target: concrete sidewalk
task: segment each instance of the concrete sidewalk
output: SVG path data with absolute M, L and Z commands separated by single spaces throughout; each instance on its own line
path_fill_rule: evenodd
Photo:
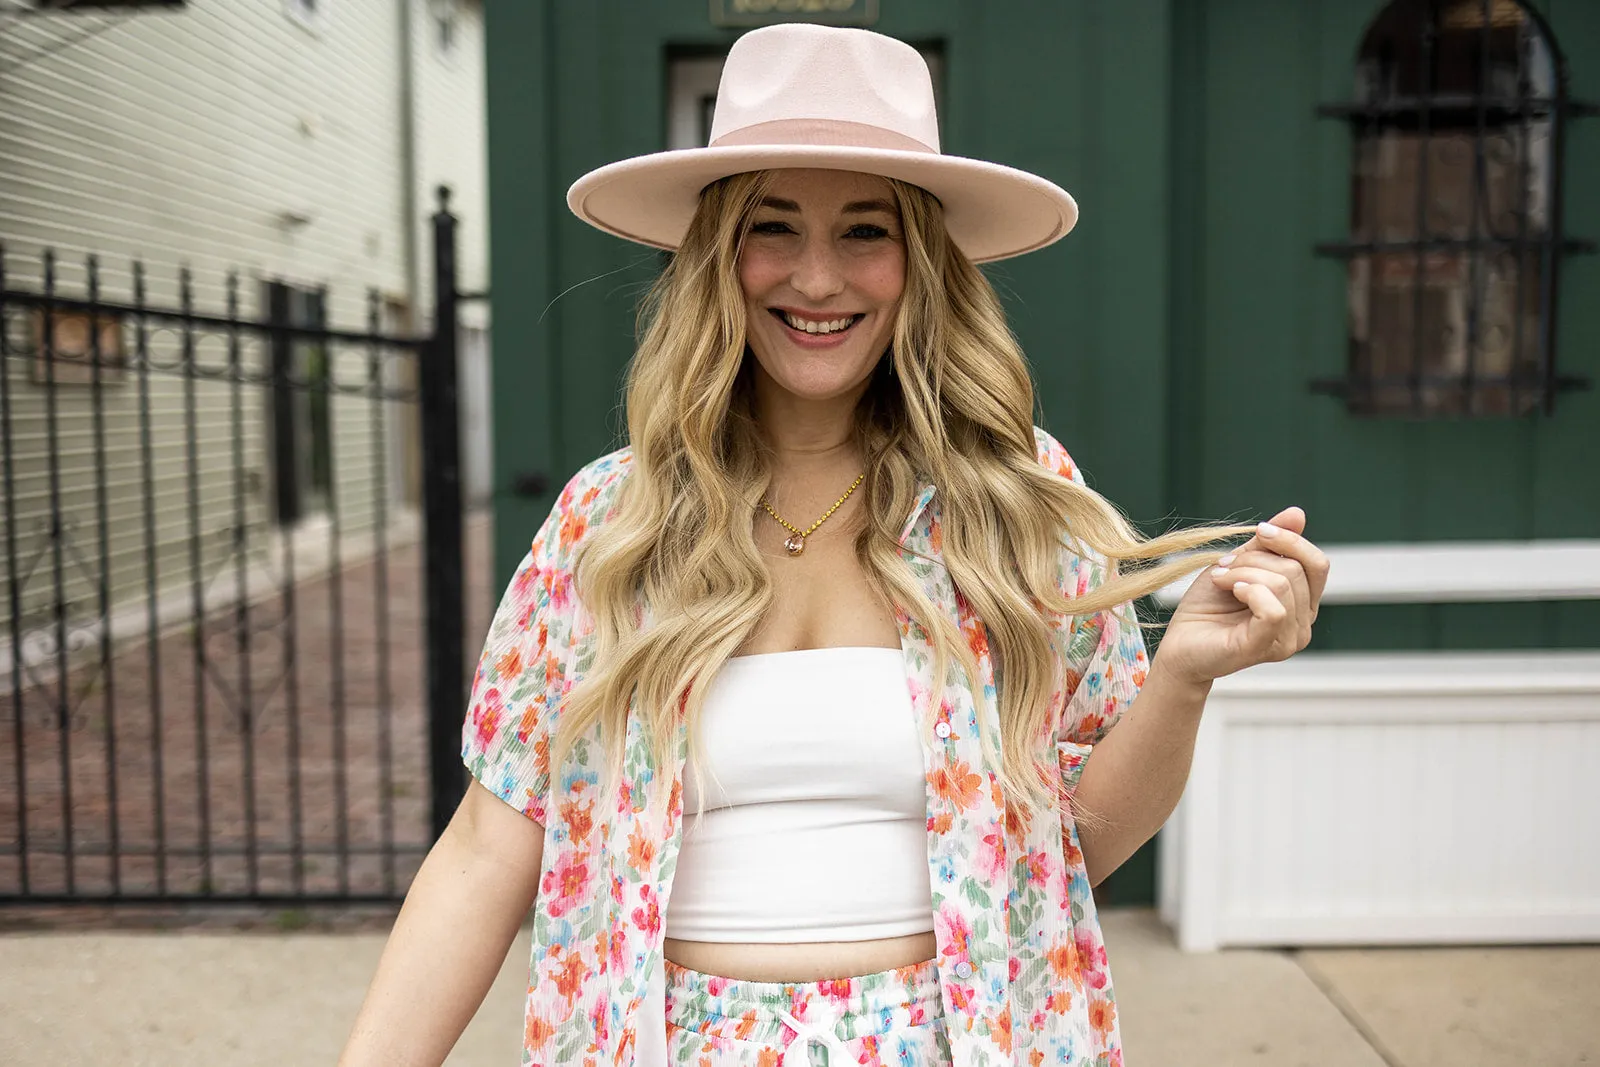
M 1148 910 L 1108 912 L 1105 922 L 1129 1067 L 1205 1067 L 1260 1064 L 1287 1067 L 1472 1067 L 1600 1065 L 1600 947 L 1352 950 L 1291 952 L 1242 950 L 1184 956 Z M 384 934 L 97 933 L 0 935 L 0 1064 L 10 1067 L 116 1064 L 120 1067 L 275 1067 L 334 1064 L 382 947 Z M 524 931 L 477 1017 L 448 1062 L 452 1067 L 511 1067 L 518 1062 L 527 943 Z

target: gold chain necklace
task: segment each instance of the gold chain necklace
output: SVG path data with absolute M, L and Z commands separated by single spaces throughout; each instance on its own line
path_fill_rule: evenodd
M 783 544 L 791 557 L 798 557 L 804 550 L 806 537 L 812 533 L 836 511 L 854 491 L 864 478 L 864 471 L 831 507 L 807 529 L 802 531 L 778 515 L 763 496 L 760 501 L 761 505 L 775 521 L 791 532 L 791 536 Z

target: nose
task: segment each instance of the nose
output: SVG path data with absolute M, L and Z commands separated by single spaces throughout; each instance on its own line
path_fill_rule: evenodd
M 812 303 L 821 304 L 842 292 L 845 287 L 845 277 L 837 250 L 829 234 L 814 232 L 807 236 L 795 262 L 790 281 L 793 288 Z

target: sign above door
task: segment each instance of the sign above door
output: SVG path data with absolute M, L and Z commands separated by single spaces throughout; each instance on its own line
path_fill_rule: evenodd
M 870 26 L 878 22 L 879 0 L 710 0 L 710 20 L 716 26 L 753 27 L 782 22 L 802 21 L 833 25 Z

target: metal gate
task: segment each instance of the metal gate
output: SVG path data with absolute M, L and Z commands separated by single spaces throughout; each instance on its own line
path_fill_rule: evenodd
M 268 280 L 246 293 L 235 271 L 215 287 L 220 309 L 200 310 L 190 270 L 155 279 L 137 261 L 123 278 L 128 298 L 108 299 L 103 266 L 89 256 L 72 288 L 51 251 L 41 254 L 32 284 L 12 284 L 0 246 L 0 486 L 7 599 L 0 631 L 0 903 L 385 901 L 398 898 L 463 793 L 458 734 L 464 699 L 463 528 L 456 376 L 458 302 L 483 296 L 457 292 L 454 219 L 443 188 L 434 218 L 435 314 L 427 337 L 398 333 L 375 290 L 366 294 L 364 330 L 335 329 L 329 322 L 334 293 Z M 162 285 L 175 299 L 148 299 Z

